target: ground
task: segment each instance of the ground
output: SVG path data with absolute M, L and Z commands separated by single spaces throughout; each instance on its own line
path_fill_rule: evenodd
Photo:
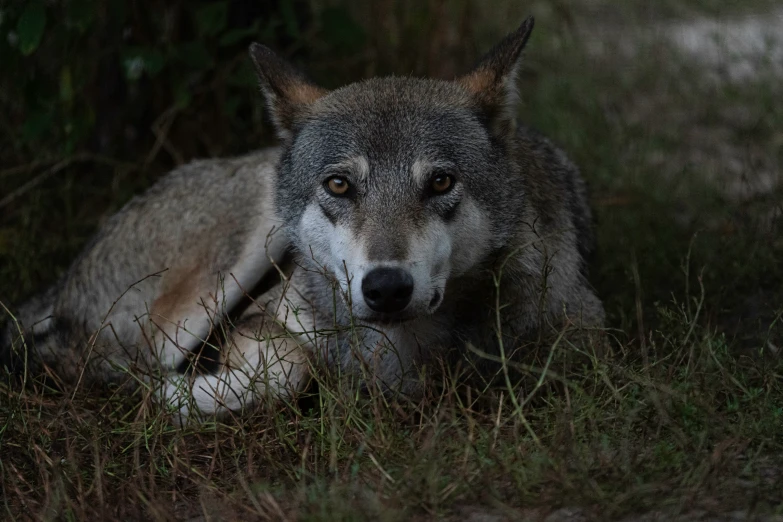
M 562 345 L 542 346 L 519 387 L 468 391 L 447 380 L 438 393 L 414 404 L 388 402 L 379 397 L 346 395 L 326 379 L 315 396 L 294 404 L 265 408 L 220 424 L 177 431 L 146 393 L 129 398 L 81 388 L 67 394 L 0 383 L 0 509 L 11 518 L 117 519 L 402 520 L 783 520 L 783 173 L 783 116 L 781 68 L 783 14 L 770 1 L 729 9 L 716 2 L 665 2 L 651 15 L 635 1 L 619 6 L 585 0 L 567 8 L 557 2 L 508 7 L 509 18 L 534 10 L 538 21 L 521 76 L 521 118 L 558 141 L 582 169 L 589 183 L 599 245 L 591 266 L 592 281 L 606 305 L 611 342 L 609 351 Z M 71 168 L 78 157 L 38 168 L 45 180 L 30 189 L 24 168 L 1 171 L 0 300 L 7 306 L 53 280 L 105 215 L 150 180 L 128 180 L 129 167 L 102 157 L 86 180 Z M 56 191 L 62 202 L 48 209 L 44 203 Z M 115 173 L 111 184 L 101 180 L 102 168 Z

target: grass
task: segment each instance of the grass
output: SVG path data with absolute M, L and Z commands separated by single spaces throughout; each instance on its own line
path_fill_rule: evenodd
M 611 351 L 600 356 L 570 346 L 540 347 L 538 368 L 551 356 L 550 373 L 528 372 L 518 390 L 527 390 L 521 412 L 514 407 L 504 386 L 481 393 L 445 379 L 440 391 L 415 404 L 388 402 L 376 396 L 350 395 L 324 377 L 319 393 L 294 404 L 263 407 L 238 419 L 177 431 L 143 392 L 129 399 L 99 390 L 78 389 L 75 395 L 0 385 L 0 511 L 12 518 L 55 519 L 205 519 L 316 520 L 543 519 L 554 511 L 576 510 L 589 519 L 621 519 L 648 512 L 666 519 L 744 512 L 748 518 L 783 513 L 783 368 L 778 352 L 783 343 L 783 230 L 780 190 L 742 199 L 723 189 L 720 179 L 735 177 L 734 162 L 750 177 L 782 163 L 783 112 L 771 80 L 735 84 L 706 80 L 697 67 L 662 47 L 649 48 L 637 59 L 590 55 L 577 33 L 564 30 L 556 13 L 540 16 L 522 82 L 522 118 L 561 143 L 580 166 L 590 183 L 600 242 L 591 277 L 606 305 L 612 334 Z M 13 303 L 51 280 L 77 252 L 102 217 L 155 178 L 155 171 L 89 158 L 66 169 L 4 210 L 0 226 L 0 297 Z M 25 174 L 2 174 L 0 186 L 9 190 L 20 185 Z

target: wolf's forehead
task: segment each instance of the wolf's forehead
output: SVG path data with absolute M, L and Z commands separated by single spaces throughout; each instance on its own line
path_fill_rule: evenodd
M 354 170 L 365 171 L 379 167 L 396 170 L 403 168 L 408 169 L 428 163 L 461 162 L 467 151 L 481 147 L 484 141 L 480 127 L 467 119 L 441 113 L 429 114 L 398 112 L 387 108 L 370 114 L 358 115 L 345 113 L 324 119 L 310 126 L 298 140 L 299 144 L 310 150 L 310 158 L 323 166 L 345 164 Z
M 482 126 L 460 90 L 447 82 L 393 78 L 359 83 L 333 92 L 315 107 L 312 116 L 302 130 L 301 143 L 309 147 L 313 145 L 326 156 L 339 157 L 361 156 L 371 163 L 403 162 L 409 165 L 420 158 L 427 158 L 434 161 L 446 156 L 457 160 L 469 141 L 471 147 L 480 146 L 487 138 Z
M 404 107 L 419 106 L 423 108 L 463 108 L 472 106 L 472 99 L 466 91 L 454 82 L 423 78 L 403 77 L 381 77 L 350 84 L 331 92 L 321 100 L 323 108 L 349 109 L 353 107 L 359 110 L 365 110 L 382 107 Z

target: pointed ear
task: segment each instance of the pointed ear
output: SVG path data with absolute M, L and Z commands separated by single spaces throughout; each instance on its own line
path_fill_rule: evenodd
M 472 96 L 482 116 L 486 120 L 491 131 L 499 137 L 506 136 L 513 133 L 518 99 L 516 87 L 516 82 L 521 53 L 529 38 L 534 25 L 534 17 L 528 17 L 517 30 L 508 35 L 489 52 L 482 59 L 473 71 L 457 80 Z
M 297 120 L 306 114 L 313 103 L 328 92 L 315 85 L 305 78 L 303 74 L 286 61 L 278 56 L 265 46 L 253 42 L 248 50 L 255 67 L 262 93 L 278 134 L 283 139 L 288 139 Z

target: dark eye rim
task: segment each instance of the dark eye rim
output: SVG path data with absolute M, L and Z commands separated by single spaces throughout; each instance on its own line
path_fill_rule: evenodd
M 348 177 L 344 175 L 340 174 L 335 174 L 327 177 L 323 182 L 323 186 L 327 193 L 331 196 L 341 198 L 350 197 L 353 190 L 353 186 Z M 337 179 L 344 181 L 346 183 L 347 187 L 346 191 L 341 193 L 332 190 L 329 185 L 330 181 Z
M 429 179 L 428 186 L 428 191 L 431 196 L 441 196 L 450 193 L 454 188 L 457 182 L 457 177 L 453 171 L 443 169 L 441 170 L 437 170 L 433 172 Z M 440 177 L 446 177 L 450 180 L 450 184 L 445 190 L 439 191 L 435 190 L 433 185 L 435 180 Z

